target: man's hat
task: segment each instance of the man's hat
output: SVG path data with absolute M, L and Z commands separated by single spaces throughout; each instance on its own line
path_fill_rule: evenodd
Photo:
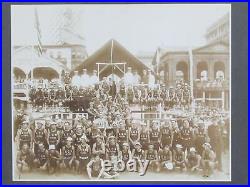
M 86 135 L 82 135 L 80 138 L 80 140 L 84 140 L 87 141 L 87 139 Z
M 30 123 L 26 120 L 21 123 L 23 124 L 28 124 Z
M 57 125 L 57 123 L 53 121 L 49 124 L 53 125 Z
M 124 144 L 123 142 L 123 146 L 129 147 L 129 144 L 125 142 Z
M 69 141 L 73 141 L 74 140 L 70 137 L 69 137 L 65 140 Z
M 49 150 L 55 150 L 55 145 L 49 145 Z
M 207 147 L 211 148 L 211 145 L 210 144 L 206 142 L 206 143 L 203 144 L 203 147 Z
M 190 152 L 196 152 L 196 151 L 195 147 L 191 147 L 190 150 Z
M 178 148 L 182 149 L 184 147 L 182 145 L 178 144 L 176 144 L 176 148 Z
M 111 139 L 115 139 L 115 136 L 112 135 L 108 137 L 109 141 Z
M 136 142 L 134 145 L 134 146 L 138 146 L 142 147 L 142 146 L 140 142 Z

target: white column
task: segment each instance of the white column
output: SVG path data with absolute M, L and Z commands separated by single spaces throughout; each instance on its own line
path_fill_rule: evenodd
M 205 102 L 205 91 L 203 91 L 202 95 L 203 93 L 203 98 L 202 96 L 203 99 L 204 104 Z
M 225 93 L 226 92 L 222 91 L 222 106 L 223 112 L 225 109 Z

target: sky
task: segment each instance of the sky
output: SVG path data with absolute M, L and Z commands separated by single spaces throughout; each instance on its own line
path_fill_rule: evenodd
M 102 46 L 111 38 L 115 39 L 135 55 L 141 52 L 154 52 L 159 47 L 186 47 L 188 48 L 200 46 L 205 44 L 205 40 L 204 36 L 207 28 L 224 15 L 230 11 L 230 5 L 222 4 L 181 4 L 183 5 L 169 4 L 160 5 L 155 4 L 133 5 L 129 4 L 125 5 L 76 5 L 12 5 L 11 12 L 11 32 L 13 45 L 32 45 L 37 44 L 37 35 L 34 25 L 34 9 L 37 9 L 41 31 L 43 44 L 52 44 L 50 36 L 51 31 L 50 29 L 56 19 L 55 18 L 58 11 L 68 6 L 74 11 L 78 12 L 79 21 L 77 24 L 77 30 L 85 39 L 84 44 L 89 54 L 91 54 Z

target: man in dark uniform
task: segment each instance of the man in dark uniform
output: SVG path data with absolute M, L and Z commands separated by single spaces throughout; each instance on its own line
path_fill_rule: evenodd
M 153 144 L 149 144 L 148 147 L 149 148 L 145 150 L 145 159 L 150 161 L 149 163 L 149 167 L 153 169 L 154 171 L 154 168 L 157 172 L 161 171 L 159 170 L 159 166 L 158 153 L 156 147 L 155 149 Z
M 124 82 L 121 82 L 120 89 L 120 96 L 123 98 L 127 97 L 126 96 L 126 88 Z
M 29 122 L 27 121 L 23 121 L 21 127 L 17 132 L 16 141 L 19 149 L 21 149 L 24 144 L 27 144 L 28 145 L 31 150 L 32 148 L 32 144 L 33 140 L 31 139 L 33 139 L 32 132 L 29 127 Z
M 66 107 L 70 107 L 70 106 L 72 99 L 72 91 L 69 85 L 65 85 L 65 97 L 64 104 L 62 104 Z
M 172 170 L 173 168 L 172 152 L 170 149 L 170 147 L 167 143 L 163 148 L 164 149 L 159 150 L 159 154 L 158 152 L 159 158 L 159 162 L 160 162 L 158 170 L 160 171 L 162 168 L 166 168 L 168 170 Z
M 35 157 L 34 162 L 34 166 L 38 168 L 40 168 L 44 170 L 48 169 L 48 151 L 45 147 L 44 144 L 40 143 L 38 146 L 38 150 L 37 151 L 38 153 Z
M 146 123 L 141 123 L 141 126 L 142 128 L 140 132 L 140 142 L 142 146 L 142 149 L 145 150 L 147 149 L 150 139 L 149 138 L 149 130 L 148 132 Z
M 70 137 L 68 137 L 66 141 L 66 145 L 62 147 L 61 153 L 62 155 L 61 154 L 62 159 L 62 163 L 60 164 L 60 168 L 63 169 L 72 169 L 75 163 L 75 149 L 73 145 L 72 144 L 73 139 Z
M 71 126 L 69 122 L 67 120 L 64 124 L 63 131 L 62 131 L 60 143 L 61 143 L 60 147 L 64 146 L 66 145 L 66 141 L 68 137 L 71 137 L 72 138 L 74 134 L 73 129 L 72 131 Z
M 187 150 L 188 152 L 193 143 L 193 133 L 191 127 L 190 128 L 188 120 L 185 120 L 183 121 L 184 125 L 183 123 L 183 127 L 180 131 L 181 145 L 182 143 L 184 152 Z
M 81 140 L 81 144 L 79 144 L 76 150 L 76 170 L 78 173 L 82 173 L 82 172 L 86 171 L 87 165 L 89 163 L 91 156 L 91 149 L 89 145 L 87 144 L 87 140 L 86 136 L 83 136 L 79 139 Z
M 201 156 L 197 153 L 195 148 L 193 147 L 191 147 L 190 150 L 187 155 L 185 162 L 188 170 L 190 170 L 192 172 L 199 171 L 200 169 L 201 163 L 200 165 L 201 160 Z
M 134 123 L 133 121 L 132 126 L 133 127 L 129 128 L 129 137 L 130 147 L 133 148 L 134 148 L 134 144 L 139 141 L 140 137 L 140 133 L 138 128 L 135 122 Z
M 119 144 L 117 144 L 114 136 L 110 136 L 108 139 L 108 141 L 106 145 L 106 158 L 109 160 L 116 160 L 117 162 L 120 152 Z
M 54 88 L 51 88 L 49 93 L 50 99 L 50 106 L 54 107 L 56 105 L 57 101 L 56 96 L 56 92 Z
M 73 137 L 75 149 L 77 149 L 77 148 L 81 143 L 82 142 L 81 139 L 84 135 L 86 138 L 87 139 L 86 135 L 85 135 L 83 127 L 79 124 L 76 126 L 75 133 L 75 134 L 70 137 Z
M 123 143 L 122 146 L 120 156 L 121 154 L 121 159 L 126 165 L 128 161 L 132 159 L 132 157 L 131 152 L 129 148 L 129 144 L 127 143 Z
M 95 154 L 99 154 L 99 155 L 103 160 L 105 157 L 106 149 L 105 145 L 103 141 L 103 138 L 99 135 L 97 135 L 96 138 L 94 145 L 93 143 L 92 153 Z
M 44 96 L 44 107 L 48 107 L 49 105 L 50 100 L 49 96 L 49 92 L 48 88 L 44 88 L 43 92 Z
M 49 146 L 48 155 L 48 170 L 49 174 L 52 174 L 56 172 L 59 166 L 60 160 L 61 162 L 61 157 L 59 151 L 57 151 L 55 145 L 51 145 Z
M 175 97 L 175 91 L 173 87 L 170 87 L 168 93 L 168 106 L 169 108 L 173 108 L 173 106 L 174 106 L 176 102 L 175 103 L 175 99 L 176 95 Z
M 181 149 L 183 148 L 182 145 L 178 144 L 176 146 L 176 150 L 173 151 L 173 161 L 175 169 L 180 168 L 182 172 L 183 171 L 186 170 L 185 159 L 185 154 L 183 150 Z
M 142 149 L 142 144 L 141 146 L 140 142 L 136 142 L 134 145 L 135 148 L 132 151 L 131 155 L 132 159 L 136 161 L 137 165 L 136 163 L 137 167 L 137 170 L 141 175 L 142 171 L 142 160 L 144 159 L 145 155 L 143 150 Z
M 37 124 L 36 128 L 34 132 L 34 152 L 36 156 L 37 156 L 39 148 L 39 144 L 43 144 L 46 148 L 47 147 L 46 142 L 47 133 L 46 129 L 43 128 L 43 124 L 42 123 L 38 121 Z
M 153 145 L 154 149 L 158 151 L 160 147 L 160 141 L 159 143 L 160 138 L 159 140 L 160 136 L 160 132 L 158 128 L 158 121 L 153 121 L 152 128 L 149 133 L 150 144 L 151 143 Z
M 35 95 L 36 99 L 36 103 L 37 111 L 38 111 L 43 107 L 44 101 L 44 95 L 43 91 L 41 87 L 38 87 L 38 91 L 36 93 L 36 97 Z
M 202 162 L 203 173 L 203 177 L 209 177 L 213 172 L 216 164 L 215 159 L 216 161 L 216 156 L 214 152 L 211 148 L 212 148 L 210 144 L 208 143 L 206 143 L 202 146 L 204 146 L 204 150 L 203 151 L 201 160 Z
M 124 123 L 123 123 L 119 126 L 121 127 L 117 129 L 117 133 L 116 135 L 117 139 L 117 143 L 119 144 L 120 149 L 122 148 L 123 144 L 124 143 L 128 143 L 128 130 L 126 130 L 126 127 Z
M 111 175 L 106 172 L 105 173 L 104 167 L 104 163 L 102 159 L 100 158 L 99 154 L 95 153 L 97 154 L 94 154 L 94 158 L 87 164 L 87 172 L 90 179 L 93 180 L 93 179 L 98 180 L 102 177 L 107 179 L 111 179 L 116 177 L 119 175 L 116 173 L 113 175 Z
M 131 104 L 133 103 L 134 97 L 134 91 L 132 86 L 129 86 L 127 90 L 127 95 L 128 103 Z
M 16 161 L 17 167 L 20 173 L 21 172 L 22 172 L 27 169 L 30 170 L 34 167 L 33 166 L 34 155 L 30 148 L 29 148 L 28 144 L 24 143 L 21 148 L 17 153 Z
M 183 99 L 184 103 L 183 103 L 186 108 L 189 108 L 189 106 L 191 103 L 191 94 L 188 86 L 187 83 L 186 83 L 184 87 L 183 94 Z
M 51 122 L 50 128 L 48 132 L 47 143 L 49 145 L 54 145 L 58 151 L 60 149 L 59 145 L 60 141 L 60 134 L 57 130 L 56 125 L 58 125 L 54 122 Z
M 216 155 L 216 159 L 218 163 L 218 170 L 222 170 L 222 139 L 222 135 L 221 128 L 218 124 L 217 118 L 215 116 L 213 119 L 213 124 L 208 127 L 208 134 L 212 148 L 214 151 Z
M 198 123 L 198 127 L 199 128 L 195 129 L 194 134 L 195 132 L 195 146 L 197 151 L 199 155 L 202 155 L 203 150 L 204 148 L 203 149 L 203 144 L 208 140 L 207 133 L 205 127 L 205 125 L 203 121 L 199 121 Z
M 169 121 L 165 121 L 164 123 L 163 121 L 163 126 L 161 126 L 160 131 L 160 141 L 162 149 L 164 147 L 166 146 L 164 145 L 169 145 L 167 146 L 172 147 L 173 138 L 173 134 L 171 126 L 171 122 Z

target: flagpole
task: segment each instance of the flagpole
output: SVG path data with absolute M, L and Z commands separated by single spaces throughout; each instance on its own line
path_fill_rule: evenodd
M 112 38 L 111 45 L 111 60 L 110 60 L 112 68 L 112 81 L 114 81 L 113 68 L 113 40 Z
M 195 106 L 194 100 L 193 85 L 194 82 L 193 77 L 193 55 L 191 47 L 189 50 L 189 61 L 190 61 L 189 65 L 189 69 L 190 85 L 191 98 L 192 100 L 191 105 L 192 113 L 196 112 L 195 111 L 194 104 Z

